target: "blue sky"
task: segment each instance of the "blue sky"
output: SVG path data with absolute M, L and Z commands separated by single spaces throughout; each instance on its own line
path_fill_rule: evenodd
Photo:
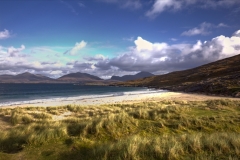
M 140 71 L 147 71 L 157 74 L 162 74 L 177 70 L 182 70 L 197 66 L 231 56 L 236 55 L 240 53 L 240 0 L 234 0 L 127 0 L 36 0 L 32 1 L 28 0 L 2 0 L 0 3 L 0 74 L 18 74 L 26 71 L 37 74 L 43 74 L 52 77 L 58 77 L 65 74 L 73 72 L 84 72 L 99 76 L 106 79 L 114 75 L 134 74 Z

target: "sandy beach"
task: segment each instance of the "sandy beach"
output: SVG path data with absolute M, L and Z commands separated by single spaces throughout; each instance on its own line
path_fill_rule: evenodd
M 3 106 L 0 108 L 5 108 L 26 107 L 49 107 L 69 105 L 80 105 L 84 106 L 93 105 L 110 104 L 119 103 L 123 104 L 124 103 L 133 103 L 157 101 L 166 100 L 170 100 L 191 101 L 201 101 L 219 99 L 223 99 L 240 100 L 240 98 L 223 97 L 217 96 L 213 96 L 198 94 L 194 94 L 175 92 L 164 92 L 162 93 L 152 93 L 133 95 L 124 95 L 107 97 L 95 98 L 80 98 L 76 97 L 72 98 L 60 99 L 51 99 L 44 101 L 35 103 L 27 104 L 22 104 L 7 106 Z

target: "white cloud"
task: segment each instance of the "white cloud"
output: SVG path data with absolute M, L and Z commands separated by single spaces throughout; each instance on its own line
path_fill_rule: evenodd
M 240 30 L 236 31 L 233 35 L 233 36 L 238 37 L 240 37 Z
M 212 26 L 212 24 L 204 22 L 205 23 L 200 24 L 200 27 L 196 27 L 187 31 L 184 31 L 181 35 L 185 36 L 189 36 L 202 35 L 206 35 L 210 33 L 209 28 L 213 27 Z
M 203 35 L 207 35 L 211 33 L 211 31 L 210 30 L 214 28 L 229 27 L 226 24 L 222 23 L 221 23 L 217 25 L 212 24 L 210 23 L 204 22 L 202 23 L 201 23 L 199 27 L 196 27 L 191 29 L 187 31 L 185 31 L 180 35 L 184 36 L 188 36 Z
M 42 54 L 38 54 L 37 58 L 34 54 L 30 54 L 24 53 L 25 48 L 24 44 L 20 46 L 22 47 L 16 48 L 12 46 L 7 48 L 1 46 L 0 49 L 0 73 L 3 74 L 17 74 L 28 71 L 34 73 L 38 74 L 42 74 L 53 77 L 54 77 L 58 76 L 56 75 L 49 74 L 54 71 L 56 74 L 58 70 L 62 72 L 62 73 L 67 72 L 70 68 L 63 63 L 59 62 L 54 62 L 55 59 L 56 61 L 56 57 L 54 58 L 48 58 L 47 61 L 43 60 Z M 57 57 L 57 60 L 61 59 L 61 57 Z
M 22 44 L 20 48 L 15 48 L 12 46 L 8 48 L 8 52 L 9 56 L 14 57 L 18 55 L 18 53 L 25 49 L 25 46 L 23 45 Z
M 240 30 L 235 32 L 234 36 L 230 37 L 220 36 L 216 37 L 209 41 L 202 42 L 198 41 L 194 44 L 178 44 L 170 45 L 166 43 L 152 43 L 139 37 L 136 41 L 135 46 L 130 48 L 128 51 L 114 58 L 110 59 L 102 60 L 95 64 L 98 69 L 103 71 L 110 70 L 114 67 L 122 71 L 127 71 L 131 72 L 136 71 L 145 71 L 163 73 L 195 67 L 204 64 L 221 59 L 240 54 L 240 35 L 239 37 Z
M 136 45 L 136 49 L 139 51 L 146 50 L 152 50 L 153 46 L 153 44 L 148 41 L 143 39 L 140 37 L 138 37 L 137 40 L 134 41 L 135 45 Z
M 162 13 L 163 11 L 171 9 L 176 10 L 181 8 L 182 7 L 182 3 L 180 1 L 172 0 L 155 0 L 155 2 L 151 10 L 146 13 L 146 16 L 151 17 L 153 17 L 157 15 L 158 14 Z
M 10 35 L 9 31 L 5 29 L 5 30 L 0 32 L 0 39 L 6 39 L 10 37 Z
M 97 54 L 97 55 L 89 57 L 85 57 L 84 59 L 90 62 L 93 61 L 99 61 L 107 59 L 104 55 L 100 54 Z
M 69 51 L 67 52 L 71 55 L 76 55 L 78 53 L 80 53 L 78 52 L 87 46 L 87 41 L 86 43 L 83 39 L 82 41 L 78 43 L 78 41 L 73 48 Z
M 220 23 L 216 26 L 220 28 L 221 27 L 229 27 L 229 26 L 223 23 Z
M 226 36 L 223 36 L 223 35 L 213 39 L 213 41 L 214 41 L 220 45 L 222 46 L 222 52 L 220 56 L 220 59 L 234 55 L 239 54 L 240 52 L 240 37 L 239 35 L 235 36 L 237 35 L 230 37 L 225 37 Z M 240 31 L 240 30 L 238 31 L 239 33 Z
M 152 7 L 149 11 L 146 12 L 146 16 L 152 18 L 153 18 L 165 11 L 175 11 L 180 10 L 192 5 L 196 5 L 193 7 L 208 8 L 227 7 L 240 4 L 240 1 L 238 0 L 217 0 L 219 1 L 213 0 L 155 0 L 155 1 Z
M 75 72 L 85 72 L 105 78 L 114 75 L 134 74 L 140 71 L 147 71 L 157 73 L 165 73 L 173 71 L 186 69 L 194 67 L 228 57 L 240 54 L 240 30 L 237 30 L 230 38 L 222 35 L 216 37 L 209 41 L 203 42 L 199 40 L 195 44 L 181 43 L 173 44 L 173 45 L 163 42 L 151 42 L 140 37 L 137 38 L 134 42 L 134 46 L 130 47 L 124 52 L 112 58 L 105 57 L 101 53 L 92 57 L 86 57 L 83 59 L 79 58 L 79 60 L 68 58 L 72 56 L 61 54 L 57 57 L 56 53 L 52 51 L 50 55 L 55 56 L 47 58 L 42 57 L 49 54 L 49 50 L 44 50 L 40 52 L 46 54 L 31 54 L 24 58 L 25 47 L 23 44 L 20 48 L 11 47 L 7 48 L 0 46 L 0 74 L 9 73 L 21 73 L 27 71 L 29 71 L 33 73 L 42 74 L 53 77 L 58 77 L 64 74 Z M 81 49 L 85 47 L 84 43 L 76 43 L 76 48 Z M 11 56 L 14 52 L 16 56 Z

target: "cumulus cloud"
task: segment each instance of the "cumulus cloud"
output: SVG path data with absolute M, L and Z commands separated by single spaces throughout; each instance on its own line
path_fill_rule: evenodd
M 228 27 L 227 26 L 227 25 L 223 23 L 221 23 L 217 25 L 212 24 L 210 23 L 205 22 L 201 23 L 199 27 L 196 27 L 191 29 L 187 31 L 185 31 L 180 35 L 184 36 L 188 36 L 203 35 L 207 35 L 211 33 L 211 31 L 210 30 L 214 28 Z
M 187 69 L 218 60 L 239 54 L 240 54 L 240 30 L 238 30 L 229 37 L 222 35 L 216 37 L 208 41 L 204 42 L 200 40 L 193 44 L 185 43 L 180 43 L 170 44 L 163 42 L 151 42 L 141 37 L 137 37 L 133 44 L 135 46 L 130 47 L 124 52 L 112 58 L 106 57 L 104 55 L 100 54 L 93 56 L 81 58 L 78 60 L 68 59 L 69 55 L 61 55 L 64 57 L 43 59 L 38 57 L 27 57 L 22 57 L 25 47 L 24 45 L 18 48 L 12 47 L 6 48 L 2 46 L 0 48 L 0 73 L 21 73 L 27 71 L 34 73 L 47 75 L 53 77 L 58 77 L 64 74 L 75 72 L 86 72 L 90 74 L 96 75 L 102 78 L 108 78 L 113 75 L 117 75 L 134 74 L 140 71 L 146 71 L 154 73 L 165 73 L 173 71 Z M 14 53 L 18 53 L 18 56 L 10 56 Z M 80 41 L 76 46 L 83 46 Z M 60 61 L 61 58 L 65 60 Z
M 10 37 L 10 35 L 9 31 L 5 29 L 4 31 L 0 31 L 0 39 L 6 39 Z
M 80 53 L 78 52 L 87 46 L 87 41 L 86 43 L 83 39 L 82 41 L 78 43 L 79 42 L 76 43 L 74 47 L 70 50 L 66 51 L 64 54 L 76 55 L 78 53 Z
M 235 37 L 240 37 L 240 30 L 236 31 L 233 35 Z
M 76 70 L 81 70 L 83 72 L 89 71 L 90 69 L 90 71 L 95 69 L 96 67 L 95 68 L 94 63 L 88 62 L 83 62 L 75 61 L 73 64 L 73 68 L 78 69 Z
M 106 58 L 104 55 L 100 54 L 90 57 L 85 57 L 84 59 L 88 61 L 99 61 L 107 59 Z
M 154 45 L 150 42 L 141 38 L 142 37 L 138 37 L 137 40 L 134 41 L 135 45 L 136 45 L 136 49 L 139 51 L 146 50 L 152 50 L 153 46 Z
M 25 72 L 30 72 L 36 74 L 42 74 L 51 77 L 55 78 L 60 76 L 64 74 L 69 72 L 71 68 L 68 67 L 60 63 L 48 63 L 50 64 L 45 63 L 41 63 L 41 62 L 36 60 L 34 61 L 29 61 L 29 59 L 24 58 L 17 58 L 19 59 L 13 58 L 7 58 L 3 61 L 0 61 L 0 72 L 3 74 L 17 74 Z
M 146 16 L 149 17 L 153 18 L 165 11 L 177 11 L 185 8 L 189 6 L 194 5 L 197 7 L 206 8 L 212 8 L 223 7 L 227 7 L 240 4 L 240 1 L 238 0 L 217 0 L 219 1 L 213 0 L 155 0 L 155 1 L 152 7 L 149 11 L 146 12 Z
M 57 46 L 49 47 L 45 46 L 41 47 L 34 47 L 26 49 L 26 48 L 23 44 L 19 47 L 10 46 L 12 47 L 6 47 L 0 46 L 0 74 L 18 74 L 24 72 L 30 72 L 36 74 L 42 74 L 49 77 L 56 78 L 65 74 L 76 72 L 87 72 L 94 71 L 95 66 L 92 62 L 87 62 L 83 64 L 79 62 L 74 62 L 71 56 L 65 54 L 61 54 L 61 51 L 57 52 L 56 50 L 65 50 L 69 47 L 61 47 Z M 87 44 L 85 41 L 80 41 L 82 42 L 77 43 L 73 48 L 68 51 L 68 54 L 76 54 L 80 51 L 85 48 Z M 96 61 L 105 60 L 104 56 L 99 54 L 100 55 L 96 55 L 92 61 Z M 92 58 L 89 57 L 89 59 L 83 61 L 88 61 Z M 83 58 L 83 55 L 79 56 Z M 81 62 L 84 60 L 82 58 Z
M 32 54 L 28 54 L 24 53 L 25 48 L 24 44 L 20 46 L 22 47 L 16 48 L 12 46 L 7 48 L 8 47 L 0 47 L 0 73 L 3 74 L 17 74 L 28 71 L 32 73 L 41 74 L 52 77 L 58 77 L 60 72 L 63 74 L 70 70 L 71 68 L 62 63 L 58 62 L 52 62 L 57 58 L 51 59 L 48 58 L 48 61 L 41 61 L 42 59 L 38 57 L 32 57 Z
M 240 29 L 231 37 L 226 37 L 222 35 L 214 38 L 210 41 L 206 41 L 204 42 L 198 41 L 194 44 L 178 44 L 170 45 L 166 43 L 153 43 L 143 39 L 139 36 L 135 42 L 135 46 L 130 48 L 128 51 L 114 58 L 102 60 L 96 63 L 95 65 L 97 69 L 104 70 L 110 70 L 115 67 L 120 70 L 133 72 L 134 71 L 146 71 L 153 72 L 164 73 L 176 70 L 181 70 L 194 67 L 214 61 L 239 54 L 240 54 L 240 35 L 239 37 Z
M 18 56 L 18 53 L 25 49 L 25 46 L 23 45 L 22 44 L 20 48 L 15 48 L 12 46 L 8 48 L 8 52 L 9 56 L 14 57 Z

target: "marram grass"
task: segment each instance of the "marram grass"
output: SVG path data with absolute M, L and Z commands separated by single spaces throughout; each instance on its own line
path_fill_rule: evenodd
M 165 101 L 155 102 L 147 102 L 135 104 L 118 104 L 95 106 L 80 106 L 72 105 L 57 107 L 48 107 L 4 109 L 0 109 L 0 123 L 4 129 L 0 130 L 0 159 L 104 159 L 165 159 L 230 159 L 232 160 L 240 158 L 240 101 L 220 100 L 215 100 L 200 102 L 174 101 Z

